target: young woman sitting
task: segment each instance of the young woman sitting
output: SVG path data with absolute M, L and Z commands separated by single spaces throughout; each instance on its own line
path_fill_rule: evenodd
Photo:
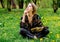
M 41 21 L 41 17 L 37 14 L 36 13 L 37 9 L 36 11 L 36 5 L 33 3 L 29 3 L 27 7 L 24 12 L 24 13 L 21 19 L 20 26 L 20 34 L 24 37 L 32 38 L 35 39 L 39 38 L 44 37 L 49 33 L 48 27 L 44 26 L 42 22 Z

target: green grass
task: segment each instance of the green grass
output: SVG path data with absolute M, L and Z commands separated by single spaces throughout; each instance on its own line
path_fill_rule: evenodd
M 22 38 L 20 34 L 19 36 L 20 27 L 19 26 L 21 25 L 19 24 L 21 20 L 20 19 L 22 15 L 24 10 L 20 9 L 22 10 L 13 10 L 10 12 L 9 12 L 5 9 L 0 9 L 0 42 L 41 42 L 39 41 L 44 42 L 60 42 L 60 10 L 57 11 L 57 13 L 54 13 L 52 9 L 46 8 L 48 9 L 40 9 L 38 10 L 38 14 L 39 14 L 44 25 L 49 27 L 50 32 L 47 36 L 49 37 L 42 39 L 44 38 L 37 39 L 39 40 L 30 39 L 28 40 L 27 38 L 25 39 Z

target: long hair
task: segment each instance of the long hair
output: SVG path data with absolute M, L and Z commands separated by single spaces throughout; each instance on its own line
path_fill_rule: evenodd
M 37 10 L 37 9 L 36 5 L 32 2 L 33 3 L 29 3 L 31 4 L 33 9 L 32 14 L 36 14 Z M 25 19 L 25 14 L 24 12 L 22 21 L 26 20 Z
M 32 5 L 33 9 L 32 13 L 35 14 L 36 14 L 37 10 L 37 8 L 35 4 L 33 3 L 29 3 Z

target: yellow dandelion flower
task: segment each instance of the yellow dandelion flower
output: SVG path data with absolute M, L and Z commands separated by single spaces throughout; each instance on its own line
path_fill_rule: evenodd
M 43 18 L 42 16 L 41 18 Z
M 43 42 L 43 38 L 40 38 L 40 42 Z
M 52 32 L 51 32 L 49 33 L 54 33 Z
M 56 38 L 59 38 L 60 35 L 58 34 L 56 34 Z
M 43 40 L 43 38 L 40 38 L 40 40 Z
M 55 42 L 55 40 L 50 41 L 53 42 Z

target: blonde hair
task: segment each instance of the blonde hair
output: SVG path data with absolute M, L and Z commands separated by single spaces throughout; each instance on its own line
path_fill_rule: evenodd
M 33 9 L 32 14 L 36 14 L 37 10 L 37 8 L 35 4 L 33 3 L 29 3 L 31 4 Z M 23 20 L 25 20 L 25 16 L 26 14 L 24 12 L 22 22 L 26 22 Z
M 32 5 L 33 9 L 32 13 L 35 14 L 36 14 L 37 10 L 37 6 L 33 3 L 29 3 Z

